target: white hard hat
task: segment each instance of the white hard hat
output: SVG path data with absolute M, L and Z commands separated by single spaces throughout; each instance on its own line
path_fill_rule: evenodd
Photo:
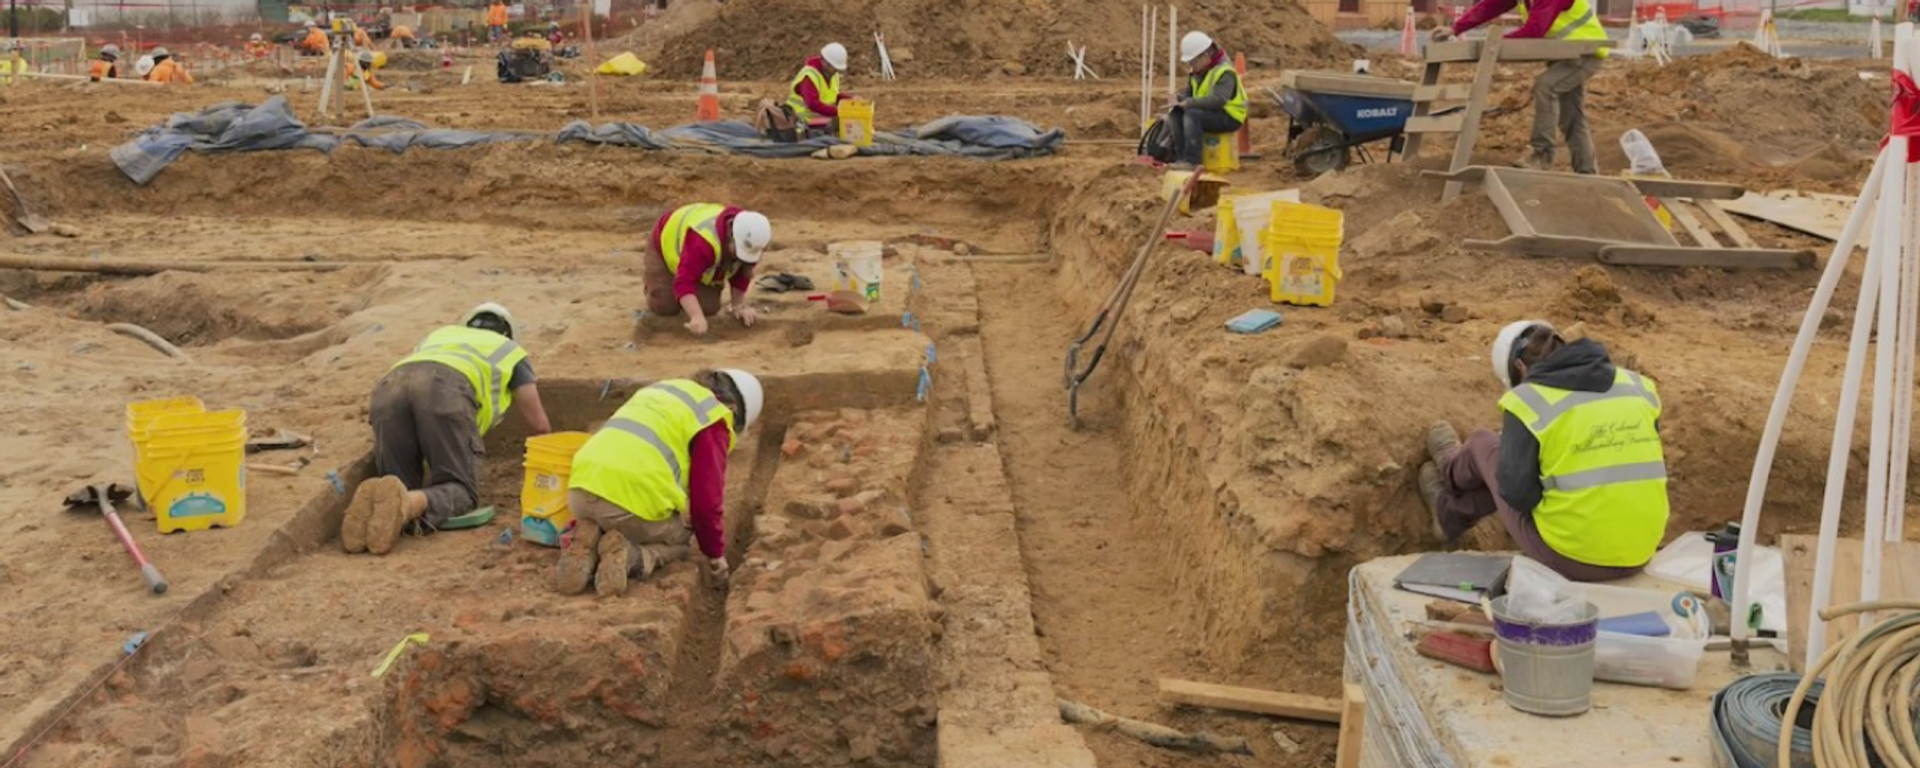
M 731 226 L 732 240 L 737 258 L 742 262 L 749 264 L 757 264 L 771 240 L 772 234 L 770 222 L 765 215 L 751 211 L 743 211 L 734 218 Z
M 821 49 L 821 57 L 836 70 L 845 71 L 848 65 L 848 52 L 844 45 L 836 42 L 828 44 Z
M 116 44 L 108 44 L 101 47 L 99 52 L 102 56 L 116 58 L 120 55 L 120 50 Z
M 1550 332 L 1555 332 L 1554 326 L 1543 320 L 1524 320 L 1511 323 L 1501 329 L 1493 342 L 1490 354 L 1493 368 L 1497 379 L 1506 387 L 1510 389 L 1517 384 L 1512 379 L 1512 363 L 1517 353 L 1516 345 L 1525 332 L 1537 326 L 1543 327 Z
M 1183 62 L 1191 63 L 1213 46 L 1214 42 L 1211 37 L 1201 31 L 1191 31 L 1182 38 L 1180 46 L 1180 57 Z
M 304 23 L 304 27 L 310 29 L 315 28 L 318 26 L 314 21 L 310 20 Z
M 732 382 L 741 395 L 744 411 L 737 432 L 744 433 L 756 422 L 763 408 L 764 402 L 764 391 L 761 383 L 757 377 L 743 370 L 737 369 L 717 369 L 717 373 L 725 374 Z
M 461 325 L 469 327 L 480 327 L 472 325 L 474 320 L 484 315 L 492 315 L 506 324 L 505 336 L 510 339 L 514 338 L 514 322 L 508 310 L 503 306 L 494 302 L 486 302 L 476 306 L 465 314 L 461 320 Z
M 252 33 L 249 38 L 252 41 L 259 41 L 263 39 L 261 33 Z
M 150 55 L 156 59 L 171 56 L 170 52 L 164 47 L 157 47 L 152 50 Z
M 155 65 L 154 61 L 151 55 L 144 55 L 135 62 L 135 70 L 138 75 L 143 77 L 149 74 Z

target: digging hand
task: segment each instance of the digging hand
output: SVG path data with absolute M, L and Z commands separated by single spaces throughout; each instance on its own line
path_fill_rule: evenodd
M 757 312 L 750 306 L 742 306 L 735 309 L 733 314 L 744 326 L 751 327 L 757 322 Z
M 724 588 L 727 584 L 730 573 L 730 568 L 725 558 L 709 558 L 708 563 L 709 575 L 716 589 Z
M 690 320 L 684 325 L 690 332 L 697 336 L 704 336 L 708 330 L 708 324 L 706 319 L 702 317 L 697 317 Z

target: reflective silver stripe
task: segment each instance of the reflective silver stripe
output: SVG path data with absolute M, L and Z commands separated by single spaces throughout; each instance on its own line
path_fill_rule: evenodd
M 475 346 L 462 342 L 450 344 L 422 345 L 415 353 L 436 351 L 444 349 L 458 351 L 471 359 L 484 365 L 490 374 L 485 395 L 490 406 L 489 412 L 496 420 L 503 415 L 501 402 L 509 379 L 500 369 L 500 365 L 515 351 L 521 349 L 516 342 L 508 339 L 491 355 L 483 355 Z
M 1659 399 L 1644 388 L 1644 380 L 1637 374 L 1628 370 L 1626 380 L 1617 382 L 1606 392 L 1575 391 L 1555 403 L 1548 403 L 1542 393 L 1533 384 L 1523 384 L 1514 388 L 1513 392 L 1535 415 L 1529 426 L 1536 433 L 1545 429 L 1557 418 L 1576 407 L 1599 401 L 1629 397 L 1643 399 L 1656 408 L 1660 407 Z
M 605 423 L 604 428 L 622 431 L 637 437 L 653 446 L 659 453 L 670 469 L 676 483 L 684 486 L 681 467 L 675 453 L 653 429 L 641 423 L 625 418 L 614 418 Z
M 1653 480 L 1663 480 L 1667 478 L 1664 462 L 1656 461 L 1604 467 L 1542 478 L 1543 487 L 1548 490 L 1569 492 L 1585 490 L 1611 484 Z
M 1589 7 L 1586 13 L 1567 25 L 1557 33 L 1553 33 L 1548 36 L 1551 39 L 1563 39 L 1569 36 L 1572 32 L 1593 19 L 1595 14 L 1595 10 L 1590 0 L 1589 1 Z
M 663 384 L 649 385 L 646 389 L 666 392 L 674 396 L 694 412 L 698 419 L 703 422 L 709 419 L 714 410 L 724 407 L 716 398 L 708 397 L 696 400 L 692 395 L 676 387 Z

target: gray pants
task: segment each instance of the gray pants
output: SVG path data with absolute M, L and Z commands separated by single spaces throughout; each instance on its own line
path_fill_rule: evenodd
M 584 490 L 572 489 L 568 491 L 568 504 L 575 518 L 593 521 L 604 531 L 616 532 L 630 542 L 630 568 L 640 565 L 643 550 L 651 551 L 655 564 L 662 564 L 685 556 L 693 534 L 684 515 L 676 515 L 661 521 L 646 520 L 610 501 Z
M 1625 578 L 1641 571 L 1641 567 L 1615 567 L 1592 565 L 1571 559 L 1554 550 L 1545 542 L 1531 513 L 1523 513 L 1510 507 L 1500 496 L 1495 472 L 1500 441 L 1498 433 L 1483 429 L 1476 431 L 1439 465 L 1444 487 L 1436 507 L 1443 531 L 1450 540 L 1458 537 L 1486 517 L 1496 515 L 1523 554 L 1572 580 L 1586 582 L 1607 581 Z
M 380 475 L 398 477 L 409 490 L 422 490 L 430 503 L 420 522 L 434 528 L 450 517 L 474 510 L 477 500 L 479 465 L 484 452 L 477 425 L 477 400 L 471 383 L 464 375 L 442 364 L 416 361 L 394 369 L 381 379 L 373 391 L 369 418 L 374 432 L 375 471 Z
M 1177 109 L 1169 115 L 1168 125 L 1177 155 L 1175 161 L 1197 165 L 1202 161 L 1204 135 L 1211 133 L 1230 133 L 1238 130 L 1243 123 L 1222 110 L 1186 107 Z
M 1551 63 L 1537 80 L 1533 88 L 1534 116 L 1530 142 L 1535 158 L 1551 163 L 1555 150 L 1555 131 L 1565 138 L 1574 172 L 1584 174 L 1597 174 L 1597 166 L 1591 132 L 1584 110 L 1585 83 L 1602 67 L 1600 58 L 1578 58 Z

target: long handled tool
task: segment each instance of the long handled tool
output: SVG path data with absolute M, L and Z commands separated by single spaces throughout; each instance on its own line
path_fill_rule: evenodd
M 132 496 L 134 491 L 122 485 L 112 484 L 104 486 L 95 484 L 76 491 L 65 499 L 68 510 L 76 512 L 88 512 L 96 510 L 103 516 L 109 527 L 136 563 L 140 566 L 141 574 L 154 594 L 165 594 L 169 585 L 154 565 L 145 556 L 115 511 L 113 505 Z
M 15 220 L 31 234 L 41 234 L 49 231 L 53 226 L 44 218 L 30 210 L 11 179 L 4 170 L 0 168 L 0 182 L 4 182 L 17 208 Z
M 1170 196 L 1155 224 L 1145 235 L 1140 249 L 1128 270 L 1096 315 L 1086 333 L 1074 340 L 1067 349 L 1063 384 L 1068 393 L 1070 425 L 1078 427 L 1077 404 L 1077 390 L 1096 370 L 1113 336 L 1126 305 L 1153 248 L 1159 241 L 1168 223 L 1180 204 L 1197 186 L 1201 173 L 1196 170 L 1181 187 Z M 1088 341 L 1103 332 L 1084 370 L 1079 367 L 1080 351 Z

